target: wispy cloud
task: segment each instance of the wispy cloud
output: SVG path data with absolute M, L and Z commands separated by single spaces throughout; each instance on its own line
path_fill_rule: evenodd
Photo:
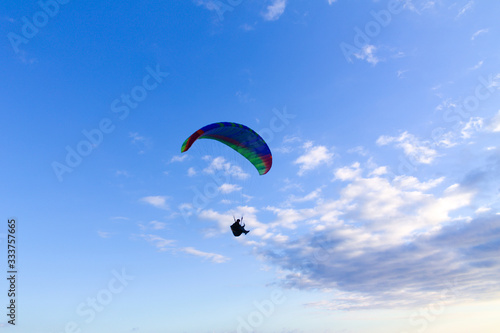
M 378 49 L 373 45 L 366 45 L 361 48 L 360 52 L 354 54 L 355 57 L 361 60 L 365 60 L 369 63 L 373 65 L 375 65 L 381 60 L 375 55 L 375 51 Z
M 144 239 L 149 243 L 153 245 L 158 251 L 163 252 L 172 249 L 173 245 L 177 242 L 173 240 L 166 239 L 160 236 L 152 234 L 141 234 L 138 236 Z
M 381 136 L 377 139 L 376 143 L 379 145 L 383 145 L 394 144 L 399 148 L 403 149 L 405 155 L 414 160 L 418 163 L 426 164 L 430 164 L 437 156 L 437 151 L 431 148 L 431 143 L 427 141 L 422 141 L 413 135 L 405 131 L 399 137 Z
M 154 220 L 154 221 L 149 222 L 147 225 L 139 224 L 139 227 L 143 230 L 151 229 L 152 230 L 160 230 L 165 229 L 166 225 L 166 223 Z
M 445 178 L 443 177 L 431 180 L 427 182 L 420 182 L 416 177 L 404 175 L 396 176 L 393 181 L 394 186 L 402 190 L 416 190 L 424 192 L 436 187 L 443 182 Z
M 192 247 L 185 247 L 179 250 L 186 253 L 192 255 L 206 259 L 207 259 L 215 263 L 222 263 L 226 262 L 230 260 L 231 259 L 227 257 L 219 254 L 200 251 Z
M 483 119 L 479 117 L 471 117 L 461 130 L 461 137 L 464 139 L 470 139 L 473 135 L 475 133 L 479 131 L 483 128 Z
M 475 65 L 472 67 L 468 69 L 470 70 L 476 70 L 478 69 L 483 65 L 484 61 L 482 60 L 480 61 Z
M 362 146 L 357 146 L 348 150 L 348 153 L 356 153 L 362 156 L 367 156 L 368 154 L 368 152 L 366 148 Z
M 190 155 L 186 154 L 182 154 L 184 155 L 175 155 L 171 158 L 170 162 L 172 163 L 177 162 L 181 162 L 185 161 L 188 157 Z
M 196 175 L 197 174 L 196 170 L 192 167 L 190 167 L 189 169 L 188 167 L 187 173 L 189 177 L 192 177 Z
M 280 16 L 284 13 L 286 6 L 286 4 L 287 0 L 272 0 L 272 4 L 267 6 L 266 11 L 263 15 L 264 19 L 268 21 L 273 21 L 279 19 Z
M 147 148 L 150 148 L 152 144 L 150 139 L 140 135 L 136 132 L 131 132 L 130 131 L 129 136 L 132 140 L 131 139 L 131 143 L 140 148 L 139 153 L 139 154 L 143 154 Z
M 157 208 L 168 210 L 169 208 L 167 201 L 168 197 L 164 196 L 148 196 L 140 199 L 141 202 L 144 202 L 153 206 Z
M 482 34 L 486 33 L 490 30 L 488 29 L 481 29 L 477 31 L 471 36 L 471 40 L 475 40 L 475 38 Z
M 473 7 L 475 1 L 471 0 L 463 7 L 460 10 L 456 17 L 456 19 L 460 18 L 462 16 Z
M 119 216 L 115 216 L 110 218 L 113 220 L 129 220 L 129 218 L 127 217 Z
M 321 198 L 322 187 L 320 187 L 309 193 L 304 196 L 301 196 L 291 195 L 288 201 L 293 203 L 294 202 L 305 202 L 319 199 L 320 198 Z
M 300 148 L 300 144 L 303 140 L 297 136 L 284 136 L 283 140 L 282 141 L 282 145 L 279 147 L 274 149 L 274 151 L 277 151 L 285 154 L 293 152 L 299 146 Z
M 408 72 L 408 70 L 398 70 L 397 73 L 396 72 L 398 78 L 404 78 L 404 73 Z
M 141 136 L 136 132 L 130 132 L 129 135 L 130 138 L 132 138 L 132 143 L 145 142 L 147 139 L 145 137 Z

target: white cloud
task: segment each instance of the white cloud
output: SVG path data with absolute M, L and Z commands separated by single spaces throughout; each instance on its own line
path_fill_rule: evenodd
M 380 176 L 388 173 L 388 168 L 385 166 L 380 166 L 382 167 L 378 167 L 369 174 L 375 176 Z
M 498 91 L 500 88 L 500 81 L 499 83 L 500 77 L 500 73 L 499 73 L 495 75 L 496 76 L 490 75 L 488 77 L 488 83 L 486 86 L 487 90 L 492 90 L 489 88 L 496 88 Z
M 320 146 L 315 146 L 310 142 L 306 142 L 302 147 L 307 151 L 293 162 L 294 164 L 298 164 L 300 169 L 299 170 L 298 175 L 303 175 L 307 171 L 313 170 L 321 165 L 328 164 L 332 161 L 334 154 L 329 151 L 327 147 L 319 145 Z
M 427 224 L 439 224 L 451 220 L 448 212 L 458 209 L 458 208 L 468 206 L 471 202 L 474 193 L 461 188 L 457 183 L 448 187 L 444 192 L 443 196 L 421 208 L 420 213 L 421 218 L 425 220 Z
M 193 214 L 194 209 L 193 204 L 189 203 L 183 203 L 178 206 L 179 211 L 186 217 L 192 216 Z
M 276 215 L 277 219 L 269 224 L 269 226 L 274 228 L 278 227 L 288 229 L 297 229 L 297 222 L 301 222 L 317 215 L 317 211 L 313 209 L 309 208 L 304 209 L 282 208 L 271 206 L 269 206 L 264 209 L 272 212 Z
M 464 126 L 461 131 L 461 134 L 462 138 L 467 139 L 471 138 L 474 133 L 479 131 L 482 129 L 483 125 L 483 119 L 479 117 L 471 117 L 467 123 Z
M 220 192 L 226 194 L 231 193 L 237 191 L 239 191 L 243 188 L 242 187 L 235 184 L 231 184 L 225 183 L 218 188 Z
M 335 177 L 334 179 L 337 179 L 343 181 L 349 180 L 353 180 L 357 178 L 361 175 L 362 170 L 360 168 L 360 164 L 361 163 L 357 162 L 349 166 L 344 167 L 336 169 L 334 173 Z
M 477 214 L 481 214 L 486 213 L 492 210 L 490 209 L 492 208 L 483 206 L 476 209 L 475 213 Z
M 236 165 L 234 165 L 229 162 L 224 159 L 226 158 L 220 157 L 212 158 L 208 157 L 204 160 L 210 160 L 210 165 L 202 171 L 206 173 L 212 175 L 218 172 L 222 172 L 226 176 L 233 177 L 242 180 L 246 179 L 250 176 L 248 173 L 244 172 L 242 168 Z
M 486 129 L 491 132 L 500 132 L 500 111 L 498 111 L 496 115 L 489 119 L 487 125 L 486 124 Z
M 457 106 L 456 102 L 455 102 L 450 99 L 445 99 L 435 108 L 437 111 L 441 111 L 445 109 L 450 109 L 450 108 L 454 109 L 458 107 Z M 439 87 L 435 88 L 437 89 L 441 88 Z
M 470 117 L 467 122 L 460 121 L 455 125 L 453 130 L 446 132 L 444 128 L 437 128 L 434 130 L 432 135 L 434 140 L 433 145 L 436 147 L 449 148 L 454 147 L 460 144 L 466 144 L 471 143 L 471 139 L 479 132 L 491 130 L 491 126 L 488 126 L 488 121 L 486 121 L 482 118 L 478 117 Z
M 454 131 L 444 132 L 443 132 L 439 135 L 440 134 L 436 131 L 434 134 L 434 142 L 437 146 L 445 148 L 450 148 L 455 146 L 458 144 L 458 140 L 457 135 Z M 444 131 L 444 129 L 440 128 L 440 130 Z
M 169 209 L 169 208 L 166 202 L 168 198 L 169 197 L 163 196 L 148 196 L 140 199 L 141 202 L 144 202 L 153 206 L 157 208 L 164 209 Z
M 278 243 L 284 243 L 288 241 L 289 239 L 289 237 L 285 235 L 279 234 L 278 234 L 273 237 L 273 240 Z
M 436 151 L 431 148 L 431 144 L 426 141 L 421 141 L 413 135 L 405 131 L 399 137 L 381 136 L 377 139 L 376 143 L 379 145 L 388 145 L 386 144 L 394 143 L 396 147 L 403 149 L 405 155 L 413 160 L 418 163 L 426 164 L 430 164 L 438 155 Z
M 172 240 L 166 239 L 160 236 L 152 234 L 141 234 L 138 236 L 144 239 L 148 242 L 152 244 L 158 251 L 163 252 L 171 249 L 175 242 L 175 240 Z
M 433 194 L 422 192 L 434 189 L 444 182 L 443 178 L 421 181 L 415 177 L 405 176 L 396 177 L 393 181 L 376 176 L 369 178 L 358 178 L 343 188 L 340 199 L 317 204 L 309 209 L 282 209 L 274 207 L 267 208 L 279 218 L 280 223 L 270 223 L 270 231 L 274 236 L 265 238 L 266 242 L 256 242 L 252 244 L 266 264 L 272 264 L 277 268 L 278 278 L 284 287 L 303 289 L 323 290 L 336 293 L 334 299 L 317 302 L 308 305 L 332 310 L 339 309 L 408 307 L 427 303 L 444 290 L 448 294 L 450 284 L 458 298 L 487 297 L 490 291 L 498 290 L 498 284 L 492 284 L 500 271 L 500 259 L 493 244 L 481 248 L 484 242 L 495 242 L 500 235 L 500 219 L 480 221 L 455 217 L 452 213 L 471 205 L 474 192 L 458 184 L 454 184 Z M 484 287 L 479 296 L 477 285 L 489 281 L 491 287 Z M 298 235 L 297 230 L 308 225 L 312 228 L 307 232 Z M 293 233 L 287 232 L 289 225 L 296 226 Z M 287 236 L 286 241 L 280 242 L 282 236 Z
M 369 64 L 375 65 L 381 60 L 375 56 L 375 51 L 378 49 L 373 45 L 364 45 L 360 51 L 360 52 L 354 54 L 355 57 L 362 60 L 366 60 Z
M 427 182 L 420 182 L 416 177 L 403 175 L 395 177 L 393 181 L 394 185 L 400 189 L 406 190 L 410 190 L 427 191 L 435 187 L 443 182 L 445 178 L 443 177 L 431 180 Z
M 273 21 L 279 19 L 280 16 L 284 13 L 286 6 L 286 0 L 272 0 L 272 4 L 268 6 L 267 7 L 266 11 L 263 15 L 264 19 L 269 21 Z

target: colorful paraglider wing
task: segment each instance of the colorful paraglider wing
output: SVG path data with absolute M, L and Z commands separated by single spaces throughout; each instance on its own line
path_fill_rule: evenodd
M 223 143 L 235 150 L 242 155 L 252 163 L 258 171 L 260 175 L 266 174 L 270 169 L 272 165 L 272 155 L 268 146 L 261 136 L 251 129 L 244 125 L 228 122 L 220 122 L 208 125 L 198 130 L 185 140 L 181 148 L 181 152 L 187 151 L 197 139 L 212 139 Z

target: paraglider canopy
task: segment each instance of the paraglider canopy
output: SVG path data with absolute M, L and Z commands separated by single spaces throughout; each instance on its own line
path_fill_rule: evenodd
M 272 155 L 268 146 L 261 136 L 247 126 L 241 124 L 230 122 L 218 122 L 203 127 L 195 132 L 185 140 L 181 148 L 181 152 L 186 152 L 193 144 L 197 139 L 209 139 L 216 140 L 232 148 L 243 156 L 254 165 L 260 175 L 264 175 L 271 169 L 272 163 Z

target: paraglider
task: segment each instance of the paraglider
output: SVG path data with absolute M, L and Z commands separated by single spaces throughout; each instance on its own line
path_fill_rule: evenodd
M 181 152 L 186 152 L 193 144 L 197 139 L 209 139 L 216 140 L 228 146 L 236 151 L 246 158 L 256 168 L 260 175 L 264 175 L 271 169 L 272 163 L 272 155 L 268 146 L 261 136 L 247 126 L 241 124 L 229 122 L 221 122 L 208 125 L 198 130 L 185 140 L 181 148 Z
M 246 224 L 241 225 L 240 223 L 240 219 L 235 219 L 233 215 L 234 222 L 231 226 L 231 230 L 232 230 L 234 236 L 237 237 L 241 235 L 243 233 L 247 234 L 251 231 L 248 230 L 248 231 L 244 229 L 245 225 Z M 243 220 L 243 215 L 241 218 L 241 223 Z
M 218 122 L 203 127 L 195 132 L 183 142 L 181 149 L 182 153 L 188 151 L 193 144 L 199 139 L 210 139 L 218 141 L 235 150 L 249 161 L 257 170 L 260 175 L 265 175 L 271 169 L 272 163 L 272 154 L 267 144 L 262 137 L 253 130 L 246 126 L 241 124 L 230 122 Z M 245 224 L 241 225 L 243 218 L 236 220 L 233 215 L 234 223 L 230 226 L 234 236 L 239 237 L 243 232 L 245 235 L 250 232 L 244 228 Z

